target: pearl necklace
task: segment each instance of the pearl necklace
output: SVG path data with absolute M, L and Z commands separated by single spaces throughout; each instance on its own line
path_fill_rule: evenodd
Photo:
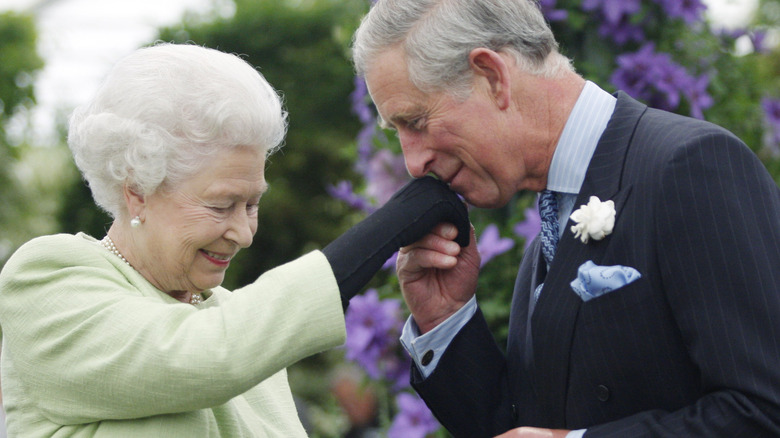
M 105 248 L 118 257 L 125 263 L 130 267 L 130 264 L 123 255 L 119 252 L 111 238 L 107 234 L 100 242 Z
M 110 237 L 107 234 L 100 242 L 104 247 L 123 261 L 127 265 L 132 267 L 126 259 L 119 251 Z M 189 303 L 193 305 L 199 304 L 203 302 L 203 296 L 199 293 L 192 293 L 190 299 Z

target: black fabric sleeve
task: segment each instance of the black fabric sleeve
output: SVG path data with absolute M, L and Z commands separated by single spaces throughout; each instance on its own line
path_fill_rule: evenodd
M 339 286 L 345 310 L 350 299 L 362 289 L 393 253 L 401 247 L 415 242 L 430 232 L 434 226 L 442 222 L 452 223 L 458 230 L 456 241 L 462 246 L 468 246 L 470 226 L 466 205 L 446 184 L 432 177 L 427 176 L 412 181 L 400 189 L 385 205 L 348 230 L 322 250 L 331 265 Z

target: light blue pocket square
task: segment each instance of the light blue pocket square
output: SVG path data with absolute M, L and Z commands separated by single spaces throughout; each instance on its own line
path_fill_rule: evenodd
M 634 268 L 619 265 L 611 266 L 597 266 L 590 260 L 581 265 L 578 269 L 578 275 L 576 279 L 571 282 L 571 287 L 580 297 L 584 301 L 604 295 L 614 290 L 629 284 L 637 279 L 641 278 L 641 274 Z

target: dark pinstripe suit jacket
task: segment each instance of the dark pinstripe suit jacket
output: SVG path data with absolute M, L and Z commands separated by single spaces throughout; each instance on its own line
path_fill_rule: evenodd
M 413 384 L 438 418 L 457 437 L 489 437 L 520 425 L 573 429 L 588 428 L 587 436 L 780 437 L 780 190 L 753 153 L 737 137 L 711 124 L 648 108 L 619 92 L 617 107 L 597 147 L 576 205 L 585 204 L 591 195 L 615 201 L 617 214 L 614 232 L 603 240 L 582 244 L 566 228 L 537 305 L 529 319 L 529 296 L 543 274 L 537 241 L 522 260 L 515 288 L 506 356 L 497 347 L 480 312 L 459 332 L 434 372 L 426 381 L 413 369 Z M 643 276 L 636 282 L 585 303 L 569 288 L 579 266 L 588 259 L 599 265 L 634 266 Z

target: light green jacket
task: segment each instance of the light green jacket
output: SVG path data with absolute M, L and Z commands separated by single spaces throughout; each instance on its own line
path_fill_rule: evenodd
M 142 276 L 87 235 L 60 235 L 36 238 L 15 252 L 0 274 L 0 326 L 2 330 L 1 380 L 9 437 L 143 437 L 188 438 L 211 437 L 306 437 L 295 407 L 284 368 L 305 357 L 342 344 L 345 338 L 344 319 L 336 280 L 324 255 L 316 251 L 263 274 L 257 281 L 232 293 L 220 287 L 203 294 L 209 298 L 198 306 L 182 303 L 153 287 Z

